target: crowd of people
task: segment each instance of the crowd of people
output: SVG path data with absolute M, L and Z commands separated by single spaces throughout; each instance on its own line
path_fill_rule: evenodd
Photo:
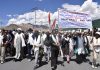
M 16 29 L 18 30 L 12 30 L 14 31 L 8 30 L 3 30 L 5 29 L 0 30 L 0 57 L 1 63 L 2 65 L 5 61 L 6 57 L 12 57 L 14 61 L 19 61 L 25 59 L 23 58 L 27 58 L 29 60 L 27 61 L 32 61 L 33 57 L 35 57 L 35 62 L 34 69 L 35 69 L 41 65 L 42 65 L 42 63 L 43 57 L 47 63 L 51 60 L 51 68 L 52 70 L 56 70 L 57 68 L 58 58 L 60 55 L 63 60 L 61 61 L 64 62 L 66 60 L 69 65 L 71 58 L 71 57 L 76 56 L 76 62 L 79 63 L 86 61 L 87 57 L 91 57 L 93 58 L 92 65 L 93 68 L 97 68 L 97 61 L 100 50 L 100 32 L 96 29 L 92 30 L 94 31 L 86 30 L 80 31 L 78 30 L 70 32 L 61 32 L 56 29 L 52 30 L 52 32 L 49 31 L 45 32 L 41 32 L 37 30 L 33 31 L 34 30 L 30 28 L 25 32 L 20 28 Z M 62 65 L 64 65 L 63 63 Z

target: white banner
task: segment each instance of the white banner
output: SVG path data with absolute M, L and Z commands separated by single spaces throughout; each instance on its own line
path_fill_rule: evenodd
M 58 22 L 59 28 L 92 28 L 92 20 L 90 15 L 85 13 L 74 12 L 68 11 L 64 9 L 60 9 L 59 12 L 59 24 Z

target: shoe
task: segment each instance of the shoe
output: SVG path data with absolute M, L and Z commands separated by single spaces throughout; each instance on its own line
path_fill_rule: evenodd
M 1 65 L 2 64 L 5 62 L 1 61 Z
M 63 62 L 61 65 L 61 66 L 65 66 Z
M 36 68 L 39 67 L 39 64 L 36 64 Z
M 98 68 L 96 65 L 94 68 Z
M 92 68 L 97 68 L 97 66 L 92 65 Z
M 68 65 L 70 62 L 71 61 L 67 61 Z
M 53 70 L 57 70 L 54 68 L 50 69 Z
M 28 59 L 29 62 L 31 62 L 31 59 Z

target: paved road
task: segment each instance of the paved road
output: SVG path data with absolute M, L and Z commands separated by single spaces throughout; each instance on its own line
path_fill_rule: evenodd
M 0 70 L 33 70 L 34 64 L 34 60 L 33 60 L 30 62 L 29 63 L 27 59 L 25 59 L 20 62 L 15 62 L 11 60 L 9 60 L 7 59 L 6 63 L 2 64 L 0 64 Z M 71 62 L 69 63 L 71 64 L 67 64 L 67 62 L 64 62 L 65 67 L 64 65 L 63 67 L 60 63 L 61 63 L 61 58 L 59 58 L 59 64 L 57 70 L 100 70 L 100 66 L 96 69 L 92 69 L 90 64 L 92 63 L 90 63 L 91 61 L 91 59 L 92 58 L 88 58 L 86 59 L 90 59 L 90 61 L 89 61 L 81 63 L 82 64 L 77 64 L 74 59 L 76 57 L 73 57 Z M 45 64 L 37 69 L 35 70 L 51 70 L 50 66 L 50 62 L 47 64 L 42 63 Z M 99 60 L 100 60 L 100 59 L 99 58 Z

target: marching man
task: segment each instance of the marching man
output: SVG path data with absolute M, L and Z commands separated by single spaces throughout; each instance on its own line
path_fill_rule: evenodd
M 21 55 L 21 48 L 25 46 L 26 46 L 25 43 L 23 32 L 22 34 L 21 31 L 23 29 L 19 28 L 18 27 L 17 32 L 15 35 L 14 42 L 14 46 L 16 50 L 16 53 L 14 57 L 15 59 L 19 60 Z

